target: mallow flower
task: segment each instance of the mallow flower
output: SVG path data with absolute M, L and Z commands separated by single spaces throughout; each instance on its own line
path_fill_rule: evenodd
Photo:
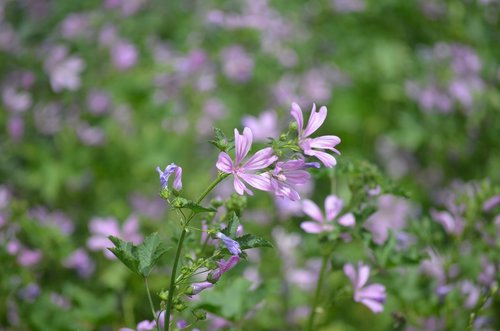
M 161 171 L 160 167 L 158 166 L 155 170 L 159 173 L 162 189 L 168 187 L 168 180 L 170 176 L 171 176 L 174 172 L 175 176 L 173 183 L 173 188 L 178 191 L 182 190 L 182 167 L 178 166 L 173 163 L 172 163 L 166 167 L 164 171 Z
M 307 125 L 304 130 L 304 122 L 302 110 L 297 103 L 292 103 L 291 114 L 294 118 L 297 124 L 298 130 L 299 147 L 303 150 L 305 155 L 309 156 L 313 156 L 320 160 L 325 166 L 330 168 L 336 166 L 336 160 L 334 157 L 323 150 L 329 150 L 340 155 L 340 152 L 334 147 L 341 142 L 339 136 L 329 135 L 314 138 L 310 138 L 310 135 L 314 133 L 325 121 L 327 114 L 327 109 L 324 105 L 317 113 L 315 103 L 311 111 L 311 114 Z
M 185 293 L 189 296 L 196 295 L 198 294 L 205 289 L 213 287 L 213 284 L 209 282 L 205 281 L 206 282 L 193 283 L 190 288 L 187 289 Z
M 310 174 L 305 169 L 310 166 L 302 159 L 297 159 L 295 160 L 289 160 L 285 162 L 277 162 L 274 170 L 263 175 L 268 177 L 270 181 L 271 189 L 277 197 L 284 198 L 294 201 L 300 200 L 300 196 L 293 185 L 305 185 L 310 179 Z
M 232 255 L 227 261 L 223 259 L 222 259 L 217 262 L 218 266 L 218 268 L 213 270 L 209 273 L 206 280 L 212 283 L 216 283 L 219 280 L 222 275 L 231 269 L 238 263 L 240 259 L 238 255 Z
M 240 246 L 238 242 L 232 239 L 221 232 L 218 232 L 216 235 L 224 244 L 229 251 L 232 255 L 238 255 L 242 252 Z
M 247 188 L 244 182 L 260 190 L 269 191 L 270 187 L 269 179 L 264 176 L 255 173 L 255 171 L 266 168 L 277 160 L 277 156 L 273 155 L 273 150 L 269 147 L 258 151 L 246 162 L 242 166 L 242 161 L 247 155 L 251 147 L 253 139 L 252 131 L 249 128 L 245 127 L 241 136 L 236 128 L 234 131 L 235 137 L 235 160 L 234 162 L 226 152 L 220 152 L 216 166 L 220 171 L 228 174 L 232 174 L 234 178 L 234 188 L 237 193 L 241 195 L 245 193 L 253 196 L 253 192 Z
M 380 284 L 376 284 L 366 285 L 370 274 L 370 267 L 359 262 L 357 272 L 352 264 L 347 264 L 343 266 L 344 273 L 350 280 L 352 284 L 354 292 L 353 299 L 357 302 L 361 303 L 369 308 L 373 313 L 379 313 L 383 311 L 386 298 L 386 290 L 384 286 Z
M 326 215 L 323 214 L 318 206 L 312 200 L 304 200 L 302 206 L 303 212 L 312 218 L 312 221 L 301 222 L 301 228 L 308 233 L 317 233 L 333 231 L 334 227 L 333 221 L 336 219 L 343 207 L 343 200 L 334 195 L 329 195 L 325 200 L 325 207 Z M 353 213 L 347 213 L 340 217 L 337 222 L 341 225 L 347 227 L 353 227 L 355 224 L 355 219 Z

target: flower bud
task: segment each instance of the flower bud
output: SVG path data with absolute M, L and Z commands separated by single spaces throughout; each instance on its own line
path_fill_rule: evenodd
M 170 197 L 170 189 L 169 191 L 168 187 L 163 187 L 160 192 L 160 197 L 166 200 Z
M 207 316 L 207 312 L 201 309 L 195 309 L 193 310 L 192 311 L 193 316 L 194 315 L 197 320 L 205 320 Z
M 175 208 L 181 208 L 185 207 L 188 203 L 188 200 L 184 198 L 180 197 L 177 197 L 173 199 L 171 203 L 171 206 Z
M 168 293 L 169 291 L 167 290 L 163 290 L 165 291 L 161 291 L 158 295 L 161 300 L 168 300 Z

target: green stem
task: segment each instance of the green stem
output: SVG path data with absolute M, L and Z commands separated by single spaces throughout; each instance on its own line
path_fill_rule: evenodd
M 318 305 L 321 292 L 322 284 L 325 276 L 329 258 L 330 257 L 330 253 L 323 255 L 322 263 L 317 283 L 314 297 L 308 321 L 307 328 L 306 330 L 311 331 L 313 331 L 314 322 L 316 311 L 317 305 Z
M 156 322 L 156 325 L 157 331 L 160 331 L 159 320 L 159 313 L 157 317 L 157 314 L 156 314 L 149 287 L 147 277 L 144 277 L 144 280 L 147 292 L 149 302 L 152 313 L 154 318 Z
M 178 266 L 184 240 L 187 233 L 186 228 L 191 220 L 195 216 L 195 212 L 191 212 L 188 218 L 183 225 L 182 231 L 178 243 L 176 253 L 172 270 L 171 275 L 166 308 L 164 323 L 164 331 L 169 331 L 170 325 L 170 318 L 175 288 L 177 268 Z M 195 203 L 198 204 L 224 179 L 230 175 L 228 174 L 219 174 L 217 178 L 203 191 Z

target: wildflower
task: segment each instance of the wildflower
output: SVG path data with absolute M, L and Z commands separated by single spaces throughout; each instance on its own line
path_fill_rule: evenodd
M 238 263 L 240 259 L 238 255 L 232 255 L 227 261 L 223 259 L 222 259 L 217 262 L 218 266 L 218 268 L 210 272 L 207 278 L 207 281 L 214 283 L 218 281 L 222 275 L 231 269 Z
M 133 44 L 129 42 L 124 40 L 120 40 L 114 44 L 111 48 L 110 53 L 112 61 L 114 65 L 118 70 L 123 71 L 127 70 L 131 68 L 136 65 L 138 58 L 138 52 L 136 48 Z
M 213 284 L 209 282 L 202 282 L 198 283 L 193 283 L 190 288 L 187 289 L 185 293 L 189 296 L 195 295 L 208 288 L 214 287 L 213 286 Z
M 240 247 L 239 243 L 225 235 L 221 232 L 219 232 L 216 234 L 217 238 L 221 239 L 226 247 L 232 255 L 238 255 L 242 252 Z
M 294 201 L 300 200 L 300 195 L 295 189 L 293 185 L 302 185 L 307 183 L 310 179 L 310 174 L 304 170 L 308 165 L 301 158 L 296 160 L 291 160 L 284 162 L 277 162 L 275 168 L 272 172 L 264 174 L 269 178 L 272 190 L 277 197 L 284 198 Z
M 316 112 L 316 107 L 314 103 L 308 123 L 304 130 L 304 121 L 302 111 L 298 104 L 292 103 L 291 115 L 293 116 L 296 121 L 298 128 L 299 147 L 303 150 L 305 155 L 313 156 L 319 159 L 325 166 L 330 168 L 336 165 L 336 159 L 331 155 L 323 151 L 325 149 L 330 150 L 340 155 L 340 152 L 334 147 L 341 142 L 339 137 L 332 135 L 323 136 L 315 138 L 309 138 L 309 136 L 317 130 L 325 121 L 327 114 L 327 108 L 323 106 L 320 108 L 319 112 Z
M 159 173 L 162 189 L 168 187 L 168 180 L 171 174 L 175 172 L 175 178 L 173 184 L 174 189 L 178 191 L 182 190 L 182 168 L 178 166 L 173 163 L 171 163 L 171 164 L 167 166 L 163 172 L 161 170 L 159 166 L 155 169 Z
M 251 147 L 253 138 L 252 132 L 249 128 L 245 127 L 241 136 L 236 128 L 235 131 L 235 151 L 236 157 L 234 163 L 227 153 L 220 152 L 216 166 L 219 170 L 225 173 L 233 174 L 234 178 L 234 188 L 237 193 L 241 195 L 245 193 L 253 196 L 253 192 L 246 187 L 242 180 L 254 187 L 261 190 L 268 191 L 271 189 L 269 179 L 261 175 L 253 173 L 254 171 L 266 168 L 277 160 L 277 157 L 273 155 L 272 147 L 265 148 L 255 153 L 245 164 L 241 165 L 242 160 L 246 157 Z
M 496 195 L 485 201 L 482 207 L 483 211 L 487 212 L 491 210 L 500 204 L 500 195 Z
M 242 47 L 237 45 L 236 45 L 225 48 L 221 53 L 221 59 L 223 62 L 223 71 L 226 77 L 227 77 L 231 80 L 239 82 L 244 82 L 250 79 L 251 77 L 254 66 L 254 61 Z
M 463 232 L 464 228 L 464 222 L 461 216 L 454 212 L 450 213 L 446 211 L 441 211 L 431 210 L 431 214 L 432 218 L 442 225 L 447 233 L 453 235 L 459 235 Z
M 332 222 L 339 214 L 343 206 L 343 200 L 334 195 L 329 195 L 325 200 L 326 218 L 322 213 L 318 206 L 310 200 L 303 200 L 302 211 L 312 218 L 313 221 L 301 222 L 301 228 L 308 233 L 318 233 L 331 231 L 335 228 Z M 355 223 L 355 219 L 353 213 L 346 213 L 337 220 L 339 224 L 345 227 L 352 227 Z
M 372 233 L 372 241 L 378 245 L 382 245 L 389 237 L 390 230 L 397 236 L 403 233 L 402 231 L 406 225 L 406 219 L 412 212 L 412 206 L 405 199 L 397 197 L 393 195 L 385 194 L 378 197 L 378 210 L 369 217 L 363 226 Z
M 278 137 L 279 133 L 278 126 L 278 117 L 275 111 L 266 111 L 261 113 L 258 117 L 248 116 L 244 116 L 242 120 L 243 124 L 251 129 L 255 140 L 265 142 L 269 138 L 274 138 Z
M 368 307 L 373 313 L 379 313 L 383 311 L 383 305 L 386 299 L 386 291 L 384 286 L 380 284 L 373 284 L 366 286 L 370 273 L 370 267 L 359 262 L 358 267 L 358 271 L 356 271 L 352 264 L 346 264 L 343 269 L 345 274 L 350 280 L 354 289 L 354 295 L 353 297 L 354 301 L 361 303 Z

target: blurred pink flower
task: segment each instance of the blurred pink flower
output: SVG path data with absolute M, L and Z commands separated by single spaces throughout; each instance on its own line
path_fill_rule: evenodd
M 131 43 L 123 40 L 119 40 L 111 46 L 111 59 L 115 67 L 119 70 L 124 71 L 129 69 L 136 65 L 138 58 L 138 52 L 135 46 Z
M 307 125 L 304 130 L 304 122 L 302 110 L 298 104 L 292 103 L 291 115 L 294 117 L 298 127 L 298 131 L 299 147 L 303 150 L 305 155 L 313 156 L 319 159 L 325 166 L 330 168 L 336 165 L 336 161 L 333 156 L 323 151 L 325 149 L 333 151 L 334 153 L 341 154 L 335 147 L 341 141 L 339 137 L 332 135 L 323 136 L 315 138 L 309 138 L 309 136 L 315 132 L 324 122 L 326 120 L 327 112 L 327 108 L 323 106 L 320 108 L 319 112 L 316 112 L 316 107 L 314 103 L 309 120 Z
M 278 124 L 278 119 L 277 115 L 275 111 L 266 111 L 261 113 L 258 117 L 250 116 L 244 116 L 242 119 L 242 124 L 245 126 L 250 128 L 253 134 L 255 141 L 259 141 L 264 142 L 268 140 L 268 138 L 278 138 L 279 133 Z
M 306 233 L 317 233 L 333 231 L 334 227 L 333 220 L 336 219 L 343 207 L 343 200 L 334 195 L 329 195 L 325 200 L 325 206 L 326 216 L 324 216 L 318 206 L 312 200 L 304 200 L 302 204 L 302 209 L 307 215 L 311 217 L 313 221 L 302 222 L 300 226 Z M 337 222 L 341 225 L 347 227 L 353 227 L 355 224 L 355 219 L 353 213 L 346 213 L 339 218 Z
M 235 137 L 235 145 L 236 157 L 234 163 L 227 153 L 223 152 L 219 154 L 218 160 L 216 165 L 219 170 L 225 173 L 233 175 L 234 179 L 233 185 L 236 192 L 241 195 L 245 193 L 253 196 L 253 192 L 247 188 L 243 181 L 260 190 L 270 191 L 270 183 L 268 178 L 254 173 L 257 170 L 264 169 L 276 161 L 277 157 L 273 155 L 273 148 L 265 148 L 255 153 L 245 164 L 241 165 L 242 161 L 247 155 L 251 147 L 253 139 L 252 131 L 249 128 L 245 127 L 241 136 L 236 128 L 234 131 Z
M 83 248 L 79 248 L 72 253 L 63 261 L 63 265 L 67 268 L 75 269 L 79 276 L 83 278 L 87 278 L 91 276 L 95 269 L 95 264 L 87 252 Z
M 65 89 L 72 91 L 75 91 L 79 89 L 81 84 L 81 80 L 80 75 L 85 67 L 85 63 L 81 58 L 74 56 L 69 56 L 67 48 L 64 46 L 56 46 L 51 49 L 48 57 L 45 63 L 45 70 L 49 76 L 51 85 L 54 92 L 60 92 Z
M 370 274 L 370 267 L 359 262 L 357 272 L 352 264 L 346 264 L 343 269 L 345 274 L 350 280 L 352 284 L 354 292 L 354 301 L 361 303 L 370 309 L 373 313 L 379 313 L 383 311 L 386 298 L 386 290 L 384 286 L 380 284 L 376 284 L 366 285 Z
M 378 200 L 378 210 L 370 216 L 365 222 L 364 227 L 372 233 L 372 239 L 376 244 L 381 245 L 388 239 L 390 230 L 397 234 L 406 226 L 406 219 L 410 214 L 412 209 L 410 204 L 407 200 L 391 195 L 386 194 L 379 197 Z
M 90 250 L 95 251 L 102 250 L 108 259 L 116 259 L 113 253 L 108 250 L 107 247 L 112 247 L 112 243 L 107 237 L 111 235 L 119 238 L 125 241 L 133 242 L 134 244 L 138 244 L 143 240 L 143 236 L 139 231 L 139 221 L 137 217 L 132 214 L 124 223 L 122 229 L 117 220 L 111 217 L 103 218 L 95 217 L 90 221 L 89 228 L 91 236 L 87 241 L 87 246 Z
M 237 45 L 225 48 L 221 53 L 221 59 L 223 67 L 223 71 L 226 76 L 233 81 L 244 82 L 250 79 L 254 66 L 254 61 L 241 46 Z

